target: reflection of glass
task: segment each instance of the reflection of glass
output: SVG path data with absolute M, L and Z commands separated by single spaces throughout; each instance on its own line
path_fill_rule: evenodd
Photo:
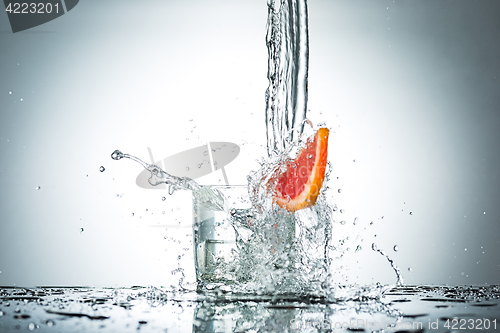
M 193 199 L 193 214 L 194 254 L 196 274 L 198 286 L 198 290 L 204 290 L 209 283 L 212 287 L 235 283 L 236 279 L 234 272 L 236 266 L 235 262 L 237 250 L 236 245 L 236 236 L 235 231 L 230 222 L 229 209 L 247 209 L 251 207 L 246 186 L 207 186 L 212 189 L 217 190 L 224 196 L 224 208 L 216 205 L 211 205 L 195 196 Z
M 193 320 L 193 332 L 305 332 L 328 332 L 340 330 L 344 331 L 382 331 L 395 328 L 401 317 L 401 313 L 393 307 L 378 300 L 355 301 L 324 304 L 306 302 L 308 299 L 285 300 L 278 297 L 272 301 L 264 296 L 253 295 L 251 299 L 237 298 L 226 299 L 222 296 L 215 302 L 206 301 L 197 303 Z M 414 322 L 415 318 L 407 318 L 406 321 Z M 400 327 L 407 327 L 408 323 L 400 324 Z

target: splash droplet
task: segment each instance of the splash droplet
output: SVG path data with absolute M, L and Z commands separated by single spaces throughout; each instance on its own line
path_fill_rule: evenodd
M 413 212 L 409 212 L 409 215 L 413 215 Z
M 353 223 L 353 225 L 357 225 L 358 221 L 358 217 L 355 217 Z
M 188 171 L 191 169 L 188 167 L 186 167 L 185 170 Z
M 13 94 L 12 93 L 12 91 L 9 91 L 9 95 Z
M 342 189 L 338 189 L 338 193 L 341 193 L 342 191 Z
M 29 323 L 28 325 L 28 329 L 31 331 L 35 330 L 36 329 L 36 325 L 33 323 Z
M 102 166 L 99 168 L 100 172 L 104 172 L 105 170 L 106 169 Z
M 346 211 L 344 209 L 340 209 L 340 213 L 344 213 Z
M 378 249 L 377 245 L 374 243 L 372 243 L 372 250 L 377 251 Z
M 166 199 L 166 197 L 164 195 L 162 198 L 162 201 L 165 201 Z
M 345 225 L 346 223 L 344 220 L 340 222 L 341 225 Z
M 79 230 L 81 235 L 84 231 L 84 228 L 80 228 Z
M 39 190 L 42 188 L 39 186 L 38 186 L 34 189 Z
M 396 253 L 398 250 L 398 246 L 396 245 L 394 245 L 393 249 Z
M 408 271 L 411 272 L 412 270 L 412 268 L 410 267 L 408 267 Z
M 124 157 L 123 153 L 121 151 L 117 150 L 116 150 L 111 154 L 111 158 L 115 160 L 119 160 Z

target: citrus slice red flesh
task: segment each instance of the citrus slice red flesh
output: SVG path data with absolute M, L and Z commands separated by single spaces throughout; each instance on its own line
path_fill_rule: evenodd
M 310 207 L 314 205 L 319 194 L 325 177 L 327 162 L 327 155 L 329 131 L 327 128 L 320 128 L 313 137 L 309 139 L 306 145 L 300 152 L 296 159 L 288 162 L 286 166 L 286 171 L 278 176 L 274 196 L 274 200 L 280 207 L 292 212 L 305 208 Z

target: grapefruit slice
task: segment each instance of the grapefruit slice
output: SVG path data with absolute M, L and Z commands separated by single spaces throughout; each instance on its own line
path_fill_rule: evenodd
M 313 137 L 309 138 L 307 144 L 300 152 L 296 159 L 288 162 L 286 166 L 286 171 L 276 177 L 277 182 L 275 187 L 274 200 L 281 208 L 286 208 L 289 212 L 294 212 L 301 209 L 313 206 L 320 192 L 325 176 L 327 161 L 327 154 L 329 131 L 327 128 L 320 128 Z

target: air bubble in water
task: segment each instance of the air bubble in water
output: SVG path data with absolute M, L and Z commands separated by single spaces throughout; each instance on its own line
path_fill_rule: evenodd
M 33 323 L 29 323 L 28 325 L 28 329 L 31 331 L 35 330 L 36 329 L 36 325 Z
M 39 190 L 42 188 L 39 186 L 38 186 L 34 189 Z
M 409 215 L 413 215 L 413 212 L 409 212 Z
M 396 253 L 398 250 L 398 246 L 396 245 L 394 245 L 393 249 Z
M 99 168 L 100 172 L 104 172 L 105 170 L 106 169 L 102 166 Z
M 80 228 L 79 231 L 80 229 L 80 233 L 81 235 L 84 231 L 84 228 Z
M 410 267 L 408 267 L 408 271 L 411 272 L 412 270 L 412 268 Z
M 342 191 L 342 189 L 338 189 L 338 193 L 341 193 Z
M 162 198 L 162 201 L 165 201 L 166 199 L 166 197 L 164 195 Z

